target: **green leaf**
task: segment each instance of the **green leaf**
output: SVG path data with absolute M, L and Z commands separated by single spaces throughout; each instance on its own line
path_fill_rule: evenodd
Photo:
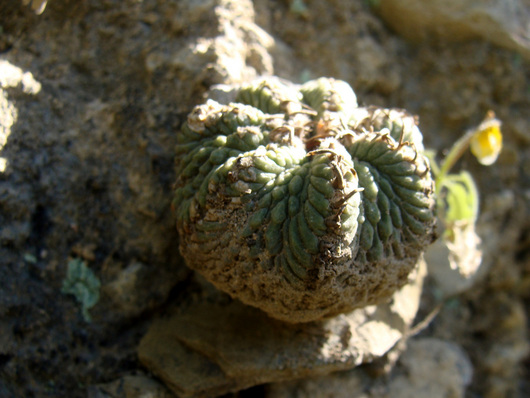
M 436 188 L 441 194 L 438 200 L 438 204 L 441 208 L 443 221 L 449 225 L 458 222 L 475 222 L 478 212 L 478 205 L 479 201 L 477 188 L 471 176 L 466 170 L 458 174 L 448 174 L 439 182 L 440 186 Z

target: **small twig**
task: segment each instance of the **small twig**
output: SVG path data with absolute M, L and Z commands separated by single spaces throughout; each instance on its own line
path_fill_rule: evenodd
M 446 301 L 442 301 L 434 307 L 434 308 L 426 317 L 413 327 L 406 333 L 404 337 L 407 338 L 412 337 L 418 334 L 427 328 L 440 312 L 442 308 Z

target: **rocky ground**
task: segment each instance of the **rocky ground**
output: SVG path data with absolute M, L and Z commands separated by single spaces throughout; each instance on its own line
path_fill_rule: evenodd
M 181 303 L 198 294 L 200 287 L 180 259 L 171 208 L 176 133 L 192 106 L 200 102 L 211 84 L 244 82 L 260 75 L 276 75 L 297 82 L 328 75 L 350 82 L 362 104 L 404 108 L 418 115 L 426 146 L 442 153 L 468 128 L 479 123 L 491 108 L 503 122 L 504 148 L 496 165 L 485 168 L 467 153 L 458 165 L 471 171 L 481 191 L 481 213 L 478 230 L 485 243 L 489 270 L 471 289 L 448 301 L 428 328 L 412 341 L 392 373 L 374 381 L 375 369 L 323 379 L 257 387 L 239 396 L 341 396 L 337 391 L 357 391 L 364 397 L 406 396 L 404 391 L 426 391 L 425 380 L 453 379 L 453 385 L 430 391 L 430 396 L 519 397 L 530 396 L 529 322 L 530 310 L 530 63 L 526 25 L 505 24 L 512 11 L 521 19 L 528 9 L 528 1 L 498 2 L 514 6 L 482 11 L 489 23 L 471 27 L 442 13 L 427 26 L 418 27 L 419 37 L 399 29 L 415 23 L 418 15 L 394 11 L 391 1 L 184 0 L 172 2 L 157 0 L 51 0 L 41 16 L 17 0 L 0 2 L 0 340 L 0 395 L 8 397 L 62 397 L 121 396 L 110 384 L 134 378 L 129 387 L 143 377 L 140 390 L 150 388 L 162 397 L 170 393 L 148 377 L 149 371 L 139 362 L 136 349 L 153 319 L 167 310 L 169 304 Z M 84 315 L 74 296 L 61 292 L 69 265 L 74 259 L 89 267 L 101 283 L 98 302 Z M 429 313 L 437 299 L 436 286 L 428 281 L 418 320 Z M 428 27 L 444 27 L 442 35 Z

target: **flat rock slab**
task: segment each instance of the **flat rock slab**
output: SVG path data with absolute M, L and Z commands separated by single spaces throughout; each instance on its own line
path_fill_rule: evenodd
M 191 302 L 176 308 L 171 315 L 154 322 L 140 343 L 138 352 L 141 362 L 179 396 L 192 397 L 216 396 L 261 384 L 329 374 L 334 371 L 350 369 L 384 355 L 403 335 L 411 324 L 418 309 L 425 267 L 423 263 L 413 275 L 414 280 L 395 294 L 390 302 L 375 306 L 367 307 L 323 321 L 303 324 L 288 324 L 268 317 L 265 313 L 219 294 L 200 296 Z
M 379 13 L 384 20 L 401 35 L 412 40 L 421 41 L 431 36 L 439 36 L 449 40 L 460 41 L 475 37 L 480 37 L 493 43 L 516 51 L 526 58 L 530 60 L 530 27 L 527 23 L 530 13 L 530 9 L 524 0 L 432 0 L 428 1 L 420 0 L 381 0 L 379 8 Z
M 369 373 L 366 368 L 358 368 L 345 372 L 338 372 L 330 375 L 297 381 L 272 384 L 267 390 L 266 398 L 317 397 L 350 398 L 354 397 L 387 398 L 427 398 L 440 397 L 463 398 L 466 394 L 466 389 L 472 380 L 473 370 L 471 362 L 467 355 L 462 348 L 453 342 L 432 338 L 413 338 L 407 341 L 407 348 L 401 356 L 399 361 L 390 373 L 375 379 Z

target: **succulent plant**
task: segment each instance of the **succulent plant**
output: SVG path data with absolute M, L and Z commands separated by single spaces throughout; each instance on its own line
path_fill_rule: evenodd
M 195 269 L 220 289 L 248 304 L 260 308 L 275 318 L 291 322 L 313 321 L 386 300 L 406 282 L 425 246 L 434 240 L 434 187 L 428 161 L 423 154 L 422 136 L 413 117 L 404 111 L 357 106 L 356 95 L 347 83 L 329 78 L 322 78 L 297 86 L 272 77 L 238 87 L 233 102 L 225 104 L 210 100 L 192 110 L 178 137 L 177 154 L 177 178 L 174 205 L 181 252 L 189 267 Z

